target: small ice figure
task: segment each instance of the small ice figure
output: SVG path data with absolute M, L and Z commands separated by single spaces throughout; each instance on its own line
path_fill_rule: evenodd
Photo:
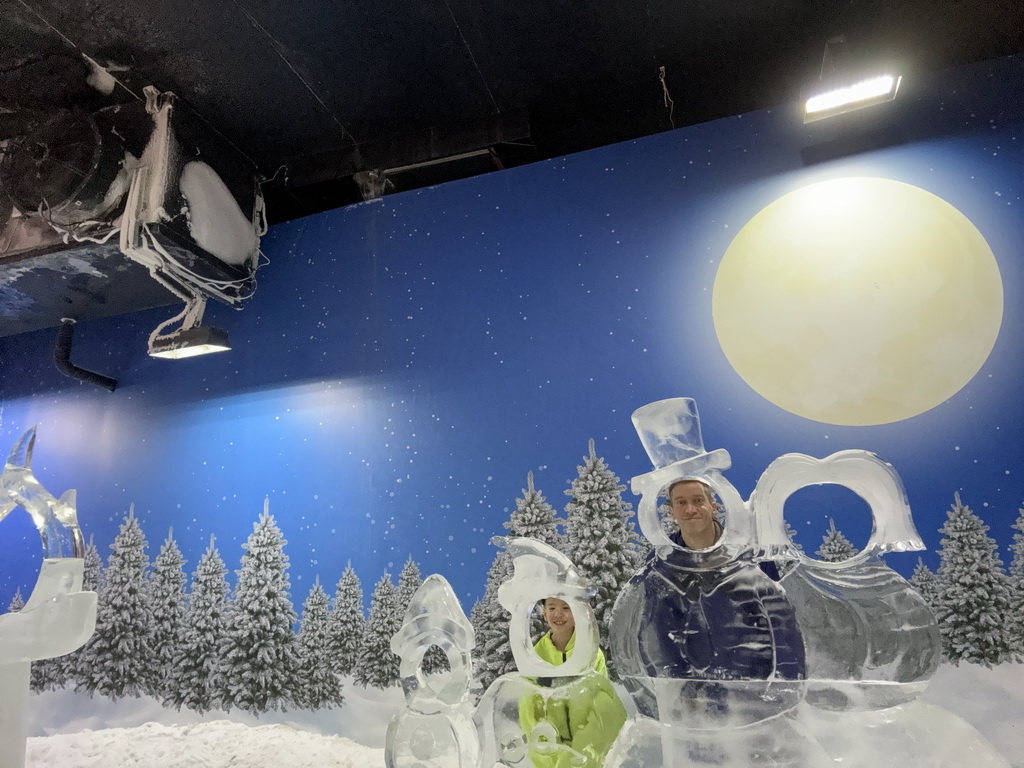
M 84 542 L 77 520 L 75 490 L 68 490 L 59 500 L 50 494 L 32 474 L 31 461 L 36 435 L 36 427 L 31 427 L 12 448 L 0 479 L 0 522 L 16 507 L 21 507 L 28 512 L 40 533 L 45 555 L 51 558 L 73 557 L 80 558 L 84 556 Z
M 599 768 L 626 718 L 625 710 L 607 676 L 597 671 L 600 656 L 597 622 L 589 602 L 594 592 L 566 556 L 540 541 L 515 537 L 506 542 L 514 564 L 514 576 L 498 588 L 498 600 L 511 614 L 509 637 L 518 672 L 504 675 L 491 685 L 478 706 L 476 719 L 482 735 L 483 765 L 530 766 L 537 768 Z M 560 659 L 542 658 L 529 635 L 531 616 L 540 600 L 564 602 L 571 611 L 572 627 L 558 622 L 571 632 L 570 638 L 558 638 L 564 643 Z M 537 644 L 546 648 L 543 639 Z
M 880 559 L 881 553 L 925 549 L 913 522 L 902 482 L 893 467 L 867 451 L 845 450 L 820 460 L 800 454 L 780 456 L 764 471 L 750 499 L 757 516 L 758 535 L 762 556 L 794 560 L 798 565 L 786 573 L 781 582 L 794 606 L 807 649 L 808 703 L 827 710 L 863 710 L 889 708 L 915 699 L 927 684 L 941 660 L 941 641 L 934 615 L 919 593 Z M 822 562 L 809 558 L 793 547 L 785 530 L 783 507 L 787 498 L 802 487 L 826 483 L 848 487 L 867 502 L 873 515 L 873 530 L 865 549 L 850 559 L 835 563 Z
M 68 491 L 59 500 L 48 492 L 32 474 L 30 466 L 35 435 L 34 427 L 15 445 L 0 477 L 0 521 L 19 505 L 30 514 L 39 530 L 44 547 L 49 556 L 44 559 L 36 585 L 27 603 L 19 612 L 0 615 L 0 768 L 22 768 L 24 764 L 30 668 L 31 662 L 63 655 L 80 647 L 91 635 L 95 626 L 97 597 L 95 592 L 82 592 L 84 562 L 81 558 L 81 534 L 77 524 L 74 491 Z
M 754 559 L 756 544 L 752 512 L 721 472 L 732 464 L 728 453 L 721 449 L 705 452 L 695 402 L 687 397 L 653 403 L 634 412 L 633 421 L 655 469 L 632 480 L 633 491 L 643 495 L 638 509 L 641 530 L 654 547 L 654 553 L 621 591 L 612 613 L 610 642 L 613 659 L 641 714 L 684 728 L 734 728 L 762 721 L 795 707 L 804 693 L 805 653 L 794 610 L 783 590 Z M 700 516 L 707 531 L 712 512 L 709 488 L 723 501 L 725 525 L 716 524 L 704 548 L 692 550 L 683 539 L 683 530 Z M 660 526 L 657 500 L 671 489 L 684 508 L 674 515 L 682 530 L 671 538 Z
M 392 718 L 386 736 L 385 762 L 388 768 L 476 768 L 480 750 L 468 695 L 472 674 L 471 651 L 475 644 L 474 631 L 449 583 L 441 575 L 433 574 L 427 578 L 412 597 L 401 628 L 390 641 L 391 650 L 401 658 L 400 673 L 407 706 Z M 423 670 L 424 656 L 433 645 L 440 648 L 448 660 L 450 672 L 428 676 Z

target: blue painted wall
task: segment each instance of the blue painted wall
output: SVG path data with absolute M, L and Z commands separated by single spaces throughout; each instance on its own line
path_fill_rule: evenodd
M 259 273 L 260 289 L 239 313 L 211 305 L 206 322 L 229 330 L 232 352 L 179 362 L 148 359 L 145 338 L 176 307 L 76 325 L 75 363 L 119 379 L 113 395 L 61 377 L 51 364 L 54 330 L 0 339 L 0 451 L 38 423 L 35 473 L 54 494 L 77 488 L 81 524 L 104 554 L 130 504 L 143 523 L 153 557 L 170 526 L 192 570 L 212 533 L 230 569 L 266 498 L 288 542 L 294 598 L 298 604 L 316 577 L 332 586 L 350 559 L 368 592 L 386 567 L 394 576 L 411 553 L 425 573 L 440 572 L 454 584 L 467 609 L 481 593 L 493 546 L 532 469 L 538 486 L 559 511 L 590 439 L 623 481 L 652 468 L 629 421 L 632 410 L 653 400 L 684 395 L 698 399 L 707 449 L 728 448 L 735 466 L 725 474 L 746 497 L 770 460 L 791 450 L 821 457 L 846 447 L 874 450 L 901 473 L 933 568 L 940 524 L 957 491 L 1005 546 L 1024 498 L 1021 362 L 1024 218 L 1024 60 L 1016 57 L 904 85 L 900 100 L 879 113 L 902 133 L 903 144 L 804 167 L 799 149 L 833 137 L 834 128 L 801 125 L 792 106 L 735 117 L 534 165 L 393 196 L 273 227 L 262 243 L 270 264 Z M 805 419 L 769 403 L 737 376 L 718 344 L 711 316 L 712 287 L 723 255 L 742 225 L 774 199 L 821 180 L 858 176 L 882 177 L 915 185 L 956 206 L 984 236 L 998 261 L 1006 301 L 1001 328 L 991 355 L 970 382 L 941 405 L 912 418 L 877 426 L 838 426 Z M 29 586 L 39 553 L 26 517 L 19 513 L 1 524 L 0 601 Z M 830 518 L 862 544 L 871 525 L 863 505 L 829 506 L 844 494 L 811 497 L 807 519 L 792 522 L 807 550 L 817 548 Z M 917 556 L 891 556 L 893 566 L 909 575 Z

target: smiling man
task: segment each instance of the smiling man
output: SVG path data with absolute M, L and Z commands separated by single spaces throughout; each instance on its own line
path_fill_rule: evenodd
M 723 527 L 715 518 L 716 504 L 713 499 L 711 489 L 703 482 L 685 479 L 676 482 L 669 488 L 668 495 L 671 515 L 679 527 L 679 535 L 671 536 L 677 543 L 690 549 L 705 549 L 715 544 L 723 533 Z

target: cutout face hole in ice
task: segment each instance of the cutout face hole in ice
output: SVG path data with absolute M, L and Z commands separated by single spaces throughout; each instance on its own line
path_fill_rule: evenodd
M 865 550 L 871 537 L 873 526 L 873 518 L 870 506 L 859 494 L 844 486 L 828 483 L 820 485 L 808 486 L 795 491 L 784 502 L 784 518 L 794 535 L 794 540 L 802 549 L 807 558 L 826 563 L 840 563 L 849 560 Z

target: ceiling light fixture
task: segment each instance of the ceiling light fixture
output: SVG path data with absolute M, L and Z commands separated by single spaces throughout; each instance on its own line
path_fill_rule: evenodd
M 876 73 L 866 76 L 855 74 L 843 62 L 846 45 L 845 37 L 841 35 L 826 42 L 819 79 L 808 89 L 804 102 L 804 124 L 809 123 L 894 100 L 901 81 L 901 76 L 888 72 Z
M 148 345 L 148 352 L 151 357 L 170 359 L 179 359 L 230 350 L 227 332 L 219 328 L 200 325 L 205 307 L 206 297 L 195 295 L 187 298 L 185 309 L 176 316 L 158 326 L 150 335 Z M 168 334 L 162 334 L 163 328 L 182 318 L 182 325 L 178 330 Z

